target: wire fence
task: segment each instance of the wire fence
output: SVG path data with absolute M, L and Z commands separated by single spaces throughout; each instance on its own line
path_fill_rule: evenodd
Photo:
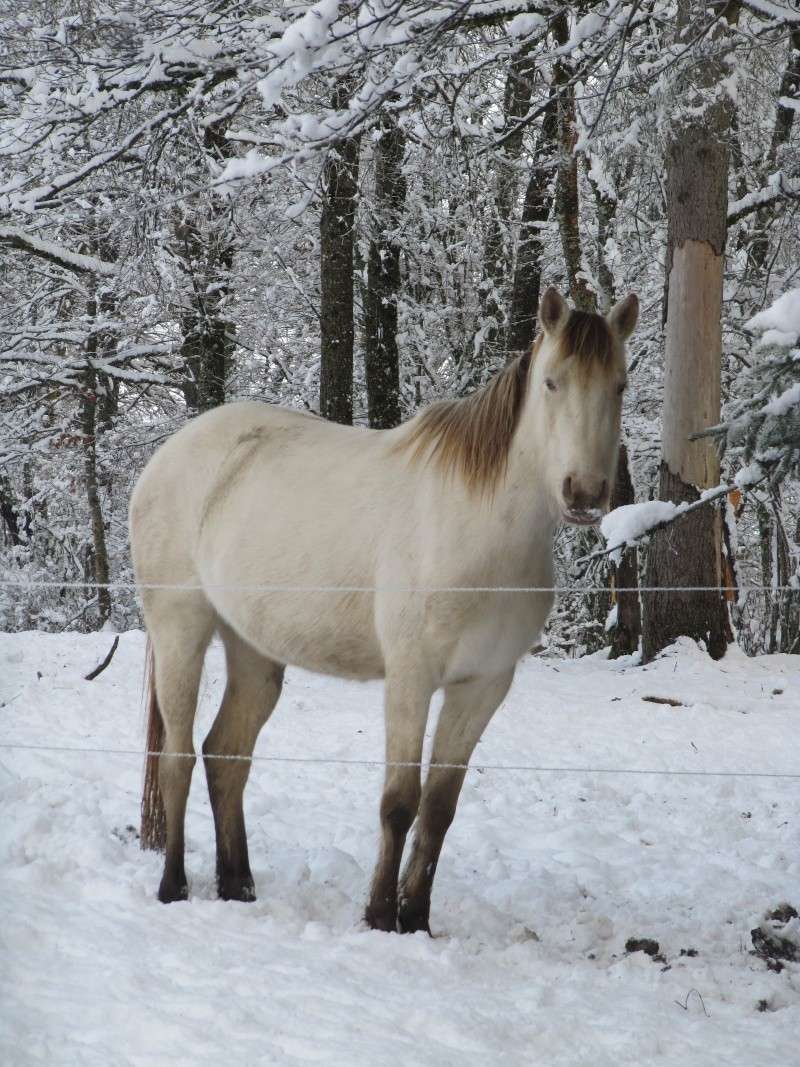
M 327 765 L 348 767 L 389 768 L 410 768 L 482 772 L 520 772 L 554 774 L 588 774 L 710 778 L 739 778 L 800 780 L 800 772 L 776 772 L 654 768 L 599 767 L 566 765 L 503 764 L 485 763 L 457 763 L 433 761 L 392 761 L 364 758 L 245 755 L 209 753 L 201 756 L 203 760 L 299 765 Z M 192 752 L 169 752 L 87 746 L 44 745 L 19 742 L 0 742 L 0 750 L 130 756 L 139 758 L 168 756 L 177 759 L 197 759 L 199 754 Z
M 336 585 L 282 584 L 179 583 L 128 582 L 120 581 L 103 583 L 77 581 L 0 579 L 0 588 L 41 589 L 67 589 L 125 591 L 155 590 L 195 592 L 210 591 L 229 591 L 267 593 L 337 593 L 341 594 L 386 592 L 431 594 L 438 593 L 517 593 L 521 594 L 550 593 L 561 595 L 587 595 L 601 593 L 698 593 L 745 594 L 767 592 L 776 594 L 789 592 L 800 593 L 800 579 L 796 584 L 731 586 L 712 585 L 702 586 L 609 586 L 601 585 L 579 586 L 469 586 L 429 585 Z
M 708 586 L 485 586 L 409 585 L 319 585 L 269 584 L 110 582 L 105 583 L 0 578 L 0 588 L 39 589 L 125 590 L 129 591 L 158 590 L 181 592 L 228 591 L 259 593 L 296 593 L 369 594 L 383 592 L 433 594 L 534 594 L 575 595 L 635 593 L 710 593 L 746 595 L 752 593 L 800 593 L 800 582 L 788 585 Z M 672 768 L 643 768 L 477 763 L 449 763 L 425 761 L 395 761 L 330 757 L 269 756 L 208 753 L 202 759 L 256 763 L 382 768 L 409 768 L 451 770 L 470 772 L 519 772 L 553 774 L 586 774 L 726 778 L 778 779 L 800 780 L 800 772 L 731 771 Z M 161 757 L 162 751 L 88 746 L 49 745 L 0 741 L 0 750 L 147 757 Z M 198 754 L 193 752 L 169 752 L 170 758 L 195 760 Z

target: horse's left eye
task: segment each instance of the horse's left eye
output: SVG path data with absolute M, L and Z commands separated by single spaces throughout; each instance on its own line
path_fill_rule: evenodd
M 554 381 L 550 378 L 546 378 L 545 381 L 546 388 L 551 392 L 556 392 L 557 387 Z
M 621 396 L 624 392 L 628 383 L 623 382 L 617 386 L 617 395 Z

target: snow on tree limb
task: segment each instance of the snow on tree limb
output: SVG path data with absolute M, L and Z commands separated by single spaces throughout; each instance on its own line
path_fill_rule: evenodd
M 740 455 L 746 463 L 758 465 L 775 485 L 791 474 L 800 475 L 800 289 L 793 289 L 783 294 L 770 306 L 751 318 L 747 324 L 749 328 L 762 334 L 754 347 L 754 361 L 747 375 L 747 388 L 731 406 L 727 420 L 702 432 L 717 442 L 720 451 Z
M 778 3 L 773 0 L 744 0 L 744 5 L 757 13 L 774 20 L 777 24 L 789 25 L 800 24 L 800 11 L 792 10 L 786 3 Z
M 732 484 L 723 484 L 704 491 L 698 500 L 690 503 L 684 502 L 677 504 L 671 501 L 652 500 L 616 508 L 606 514 L 601 523 L 601 532 L 607 544 L 607 548 L 586 555 L 576 560 L 576 565 L 608 557 L 615 563 L 619 562 L 624 551 L 639 544 L 655 531 L 665 528 L 683 516 L 717 501 L 737 489 L 750 489 L 764 481 L 768 475 L 754 466 Z
M 751 213 L 772 203 L 782 198 L 791 199 L 800 198 L 800 181 L 787 178 L 780 171 L 770 176 L 767 186 L 747 194 L 739 200 L 729 203 L 727 219 L 728 227 L 732 225 Z
M 115 263 L 105 261 L 97 257 L 74 252 L 63 245 L 34 236 L 16 227 L 0 226 L 0 243 L 8 245 L 18 250 L 49 261 L 65 269 L 81 274 L 92 274 L 104 277 L 113 277 L 118 269 Z

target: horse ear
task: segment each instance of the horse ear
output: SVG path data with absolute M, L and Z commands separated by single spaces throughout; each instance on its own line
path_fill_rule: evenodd
M 636 293 L 631 293 L 612 308 L 607 317 L 608 324 L 624 342 L 631 335 L 637 323 L 639 311 L 639 301 Z
M 567 303 L 555 287 L 550 286 L 540 299 L 538 314 L 539 321 L 545 333 L 554 334 L 566 320 L 569 310 Z

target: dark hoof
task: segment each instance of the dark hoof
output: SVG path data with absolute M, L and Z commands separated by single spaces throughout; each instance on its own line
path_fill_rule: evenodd
M 370 929 L 386 932 L 397 932 L 397 918 L 395 909 L 390 909 L 385 907 L 374 907 L 370 905 L 366 908 L 364 919 Z
M 257 900 L 254 883 L 251 877 L 247 878 L 229 876 L 218 878 L 218 895 L 220 899 L 227 901 L 250 902 Z
M 430 929 L 428 912 L 407 907 L 401 907 L 398 916 L 398 925 L 401 933 L 415 933 L 421 931 L 426 932 L 429 936 L 433 936 Z
M 185 882 L 177 882 L 171 879 L 163 878 L 162 879 L 158 892 L 158 898 L 161 903 L 170 903 L 178 901 L 184 901 L 188 899 L 188 884 Z

